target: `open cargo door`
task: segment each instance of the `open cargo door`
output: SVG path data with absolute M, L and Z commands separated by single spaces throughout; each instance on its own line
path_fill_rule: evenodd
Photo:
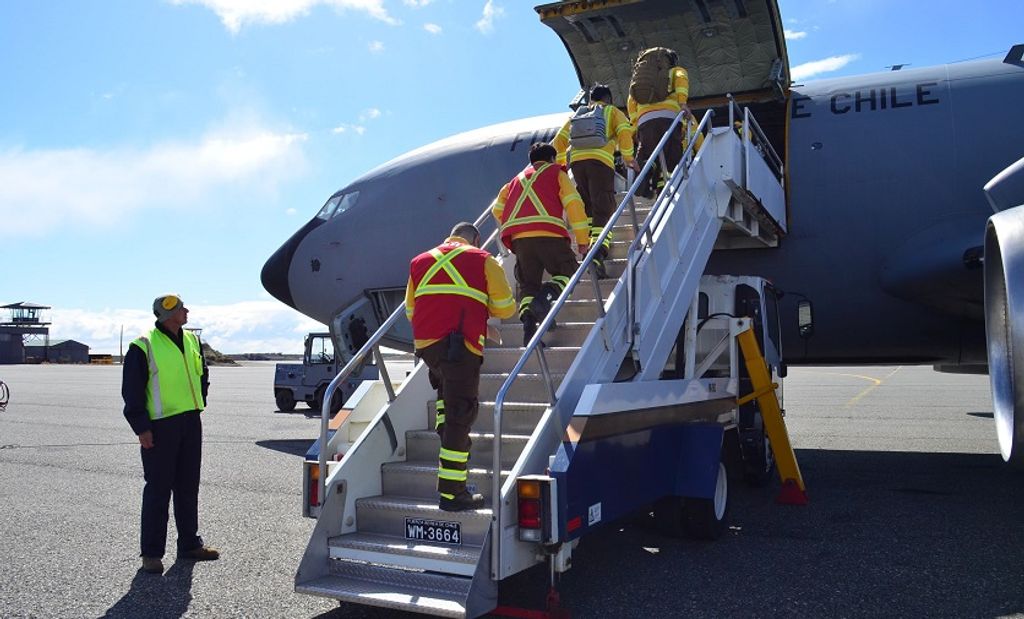
M 740 101 L 755 101 L 783 97 L 791 82 L 782 25 L 777 2 L 772 0 L 579 0 L 545 4 L 535 7 L 542 22 L 552 28 L 563 41 L 574 63 L 582 89 L 598 82 L 609 84 L 617 105 L 625 106 L 633 63 L 641 50 L 656 46 L 670 47 L 678 52 L 680 65 L 689 72 L 691 106 L 701 107 L 730 92 Z

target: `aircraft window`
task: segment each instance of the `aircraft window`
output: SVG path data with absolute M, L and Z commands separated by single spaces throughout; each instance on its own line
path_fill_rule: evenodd
M 325 220 L 329 220 L 333 215 L 338 206 L 343 196 L 339 194 L 331 197 L 321 209 L 317 215 L 318 218 Z
M 354 191 L 343 195 L 338 205 L 333 214 L 333 218 L 345 212 L 354 206 L 358 200 L 360 191 Z
M 337 194 L 331 197 L 318 213 L 317 217 L 324 220 L 328 220 L 339 215 L 354 206 L 358 199 L 360 191 L 353 191 L 342 194 Z

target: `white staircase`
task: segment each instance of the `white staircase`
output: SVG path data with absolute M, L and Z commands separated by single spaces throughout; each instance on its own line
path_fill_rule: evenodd
M 473 428 L 469 483 L 486 496 L 485 510 L 451 513 L 437 508 L 436 476 L 439 440 L 433 429 L 433 392 L 427 383 L 425 366 L 419 363 L 339 464 L 329 466 L 319 519 L 296 577 L 296 591 L 358 603 L 451 617 L 478 616 L 496 607 L 498 581 L 537 563 L 536 546 L 518 540 L 515 519 L 514 478 L 544 471 L 586 384 L 612 382 L 623 367 L 632 368 L 633 381 L 656 380 L 666 361 L 725 221 L 730 233 L 757 241 L 759 233 L 751 230 L 735 195 L 736 188 L 746 191 L 748 174 L 742 141 L 729 128 L 711 130 L 709 114 L 700 125 L 707 137 L 697 157 L 684 160 L 654 204 L 637 198 L 634 203 L 641 227 L 636 231 L 624 200 L 612 223 L 614 238 L 606 264 L 609 277 L 596 285 L 581 268 L 569 285 L 571 293 L 542 324 L 534 342 L 543 339 L 543 360 L 522 346 L 522 325 L 514 318 L 499 325 L 503 344 L 487 346 L 482 367 L 479 418 Z M 462 539 L 456 545 L 407 540 L 407 527 L 422 520 L 460 523 Z M 761 242 L 770 247 L 780 227 L 761 226 L 767 231 Z M 500 509 L 494 510 L 496 487 L 501 496 Z M 553 317 L 558 328 L 547 329 Z

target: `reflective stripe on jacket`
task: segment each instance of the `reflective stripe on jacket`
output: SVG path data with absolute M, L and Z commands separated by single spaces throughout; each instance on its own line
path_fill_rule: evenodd
M 672 83 L 672 91 L 666 99 L 658 102 L 646 104 L 639 104 L 630 96 L 627 102 L 627 108 L 630 122 L 635 126 L 641 122 L 641 117 L 649 112 L 660 110 L 672 111 L 678 113 L 686 103 L 688 99 L 689 87 L 688 74 L 686 70 L 680 67 L 673 67 L 670 71 Z
M 133 340 L 132 345 L 138 346 L 146 355 L 149 372 L 146 388 L 147 410 L 150 420 L 162 419 L 190 411 L 204 409 L 202 386 L 203 362 L 198 338 L 191 331 L 182 331 L 184 351 L 180 350 L 173 340 L 155 327 L 146 335 Z
M 634 156 L 633 138 L 634 128 L 624 113 L 613 105 L 597 104 L 603 106 L 606 130 L 608 141 L 603 148 L 579 149 L 571 148 L 569 139 L 571 119 L 567 120 L 551 142 L 558 152 L 557 163 L 564 164 L 568 161 L 576 162 L 586 160 L 598 160 L 614 169 L 614 153 L 618 150 L 627 164 L 633 160 Z
M 458 330 L 463 334 L 465 346 L 475 354 L 482 355 L 485 341 L 488 312 L 488 283 L 485 266 L 490 254 L 454 237 L 437 247 L 418 255 L 411 261 L 409 289 L 412 293 L 413 310 L 411 320 L 417 350 Z M 507 303 L 515 307 L 510 294 Z
M 580 232 L 585 230 L 586 224 L 582 210 L 582 201 L 575 189 L 570 189 L 568 196 L 564 190 L 561 176 L 565 176 L 565 183 L 571 187 L 571 183 L 560 166 L 543 162 L 538 168 L 529 165 L 503 188 L 492 207 L 492 213 L 501 225 L 501 241 L 510 249 L 513 239 L 534 236 L 545 236 L 569 238 L 581 236 Z M 566 213 L 571 218 L 572 236 L 565 220 Z

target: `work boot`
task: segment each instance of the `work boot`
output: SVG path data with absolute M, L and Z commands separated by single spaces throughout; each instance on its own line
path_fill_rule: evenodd
M 153 557 L 142 557 L 142 570 L 147 573 L 154 574 L 163 574 L 164 568 L 161 559 Z
M 536 332 L 538 324 L 536 319 L 532 312 L 528 310 L 521 315 L 521 320 L 523 324 L 523 346 L 526 347 Z
M 439 500 L 439 508 L 444 511 L 452 512 L 483 509 L 485 501 L 482 494 L 471 494 L 468 490 L 464 490 L 451 499 L 442 496 Z
M 529 309 L 535 317 L 537 323 L 542 322 L 558 298 L 561 293 L 561 289 L 555 284 L 551 282 L 547 282 L 542 285 L 538 294 L 534 297 L 529 306 Z
M 180 559 L 196 561 L 211 561 L 219 559 L 219 551 L 213 548 L 203 545 L 189 551 L 179 552 L 177 556 Z
M 608 276 L 604 262 L 602 259 L 595 258 L 593 262 L 596 275 L 597 279 L 601 280 L 609 278 Z

